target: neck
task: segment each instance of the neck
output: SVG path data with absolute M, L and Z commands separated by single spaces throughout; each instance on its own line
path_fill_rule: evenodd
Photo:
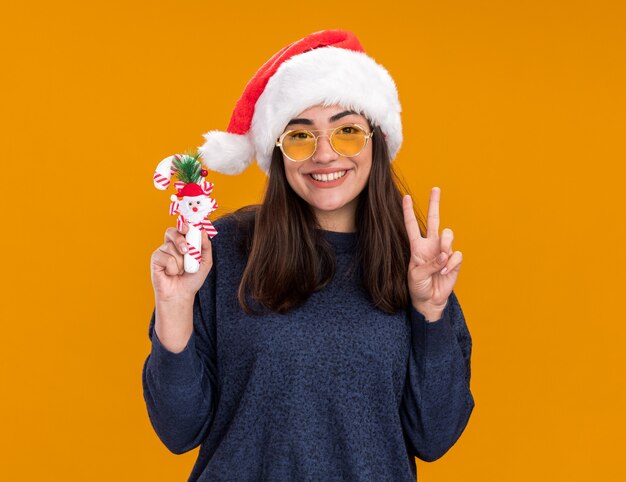
M 338 232 L 356 232 L 355 213 L 355 205 L 347 205 L 340 209 L 333 211 L 327 211 L 315 210 L 316 218 L 322 230 Z

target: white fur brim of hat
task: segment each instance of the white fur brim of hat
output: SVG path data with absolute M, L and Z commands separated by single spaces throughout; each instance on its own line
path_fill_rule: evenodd
M 364 53 L 330 46 L 311 50 L 295 56 L 285 61 L 269 80 L 263 92 L 256 103 L 250 129 L 247 134 L 242 135 L 219 131 L 211 131 L 204 134 L 205 142 L 199 149 L 204 162 L 209 169 L 228 174 L 236 174 L 242 171 L 256 158 L 258 165 L 264 172 L 268 172 L 275 143 L 289 121 L 305 110 L 315 105 L 338 105 L 363 114 L 372 122 L 382 128 L 387 142 L 390 160 L 395 159 L 402 143 L 401 107 L 395 83 L 386 69 Z

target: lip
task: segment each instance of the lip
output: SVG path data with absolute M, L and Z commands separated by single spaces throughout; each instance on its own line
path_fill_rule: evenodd
M 336 187 L 340 185 L 351 175 L 352 169 L 346 169 L 345 175 L 335 180 L 331 181 L 317 181 L 310 175 L 311 173 L 305 174 L 305 176 L 312 185 L 318 188 L 326 189 Z M 326 169 L 322 170 L 311 171 L 315 174 L 326 174 L 330 173 L 345 170 L 343 169 L 335 169 L 331 170 Z

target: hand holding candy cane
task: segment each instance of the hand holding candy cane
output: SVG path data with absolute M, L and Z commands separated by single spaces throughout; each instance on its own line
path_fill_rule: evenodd
M 198 271 L 194 273 L 187 273 L 184 268 L 184 257 L 188 252 L 186 236 L 189 226 L 185 222 L 180 229 L 171 227 L 166 230 L 163 244 L 153 252 L 151 259 L 151 277 L 155 295 L 156 304 L 174 303 L 180 306 L 192 305 L 196 293 L 200 289 L 212 267 L 212 246 L 207 232 L 201 231 L 201 257 Z

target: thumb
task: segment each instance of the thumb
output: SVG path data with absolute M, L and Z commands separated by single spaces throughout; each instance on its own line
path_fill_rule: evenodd
M 435 273 L 441 270 L 448 260 L 448 255 L 444 252 L 442 252 L 431 260 L 423 264 L 414 267 L 409 271 L 411 276 L 414 281 L 418 282 L 422 282 L 430 278 Z

